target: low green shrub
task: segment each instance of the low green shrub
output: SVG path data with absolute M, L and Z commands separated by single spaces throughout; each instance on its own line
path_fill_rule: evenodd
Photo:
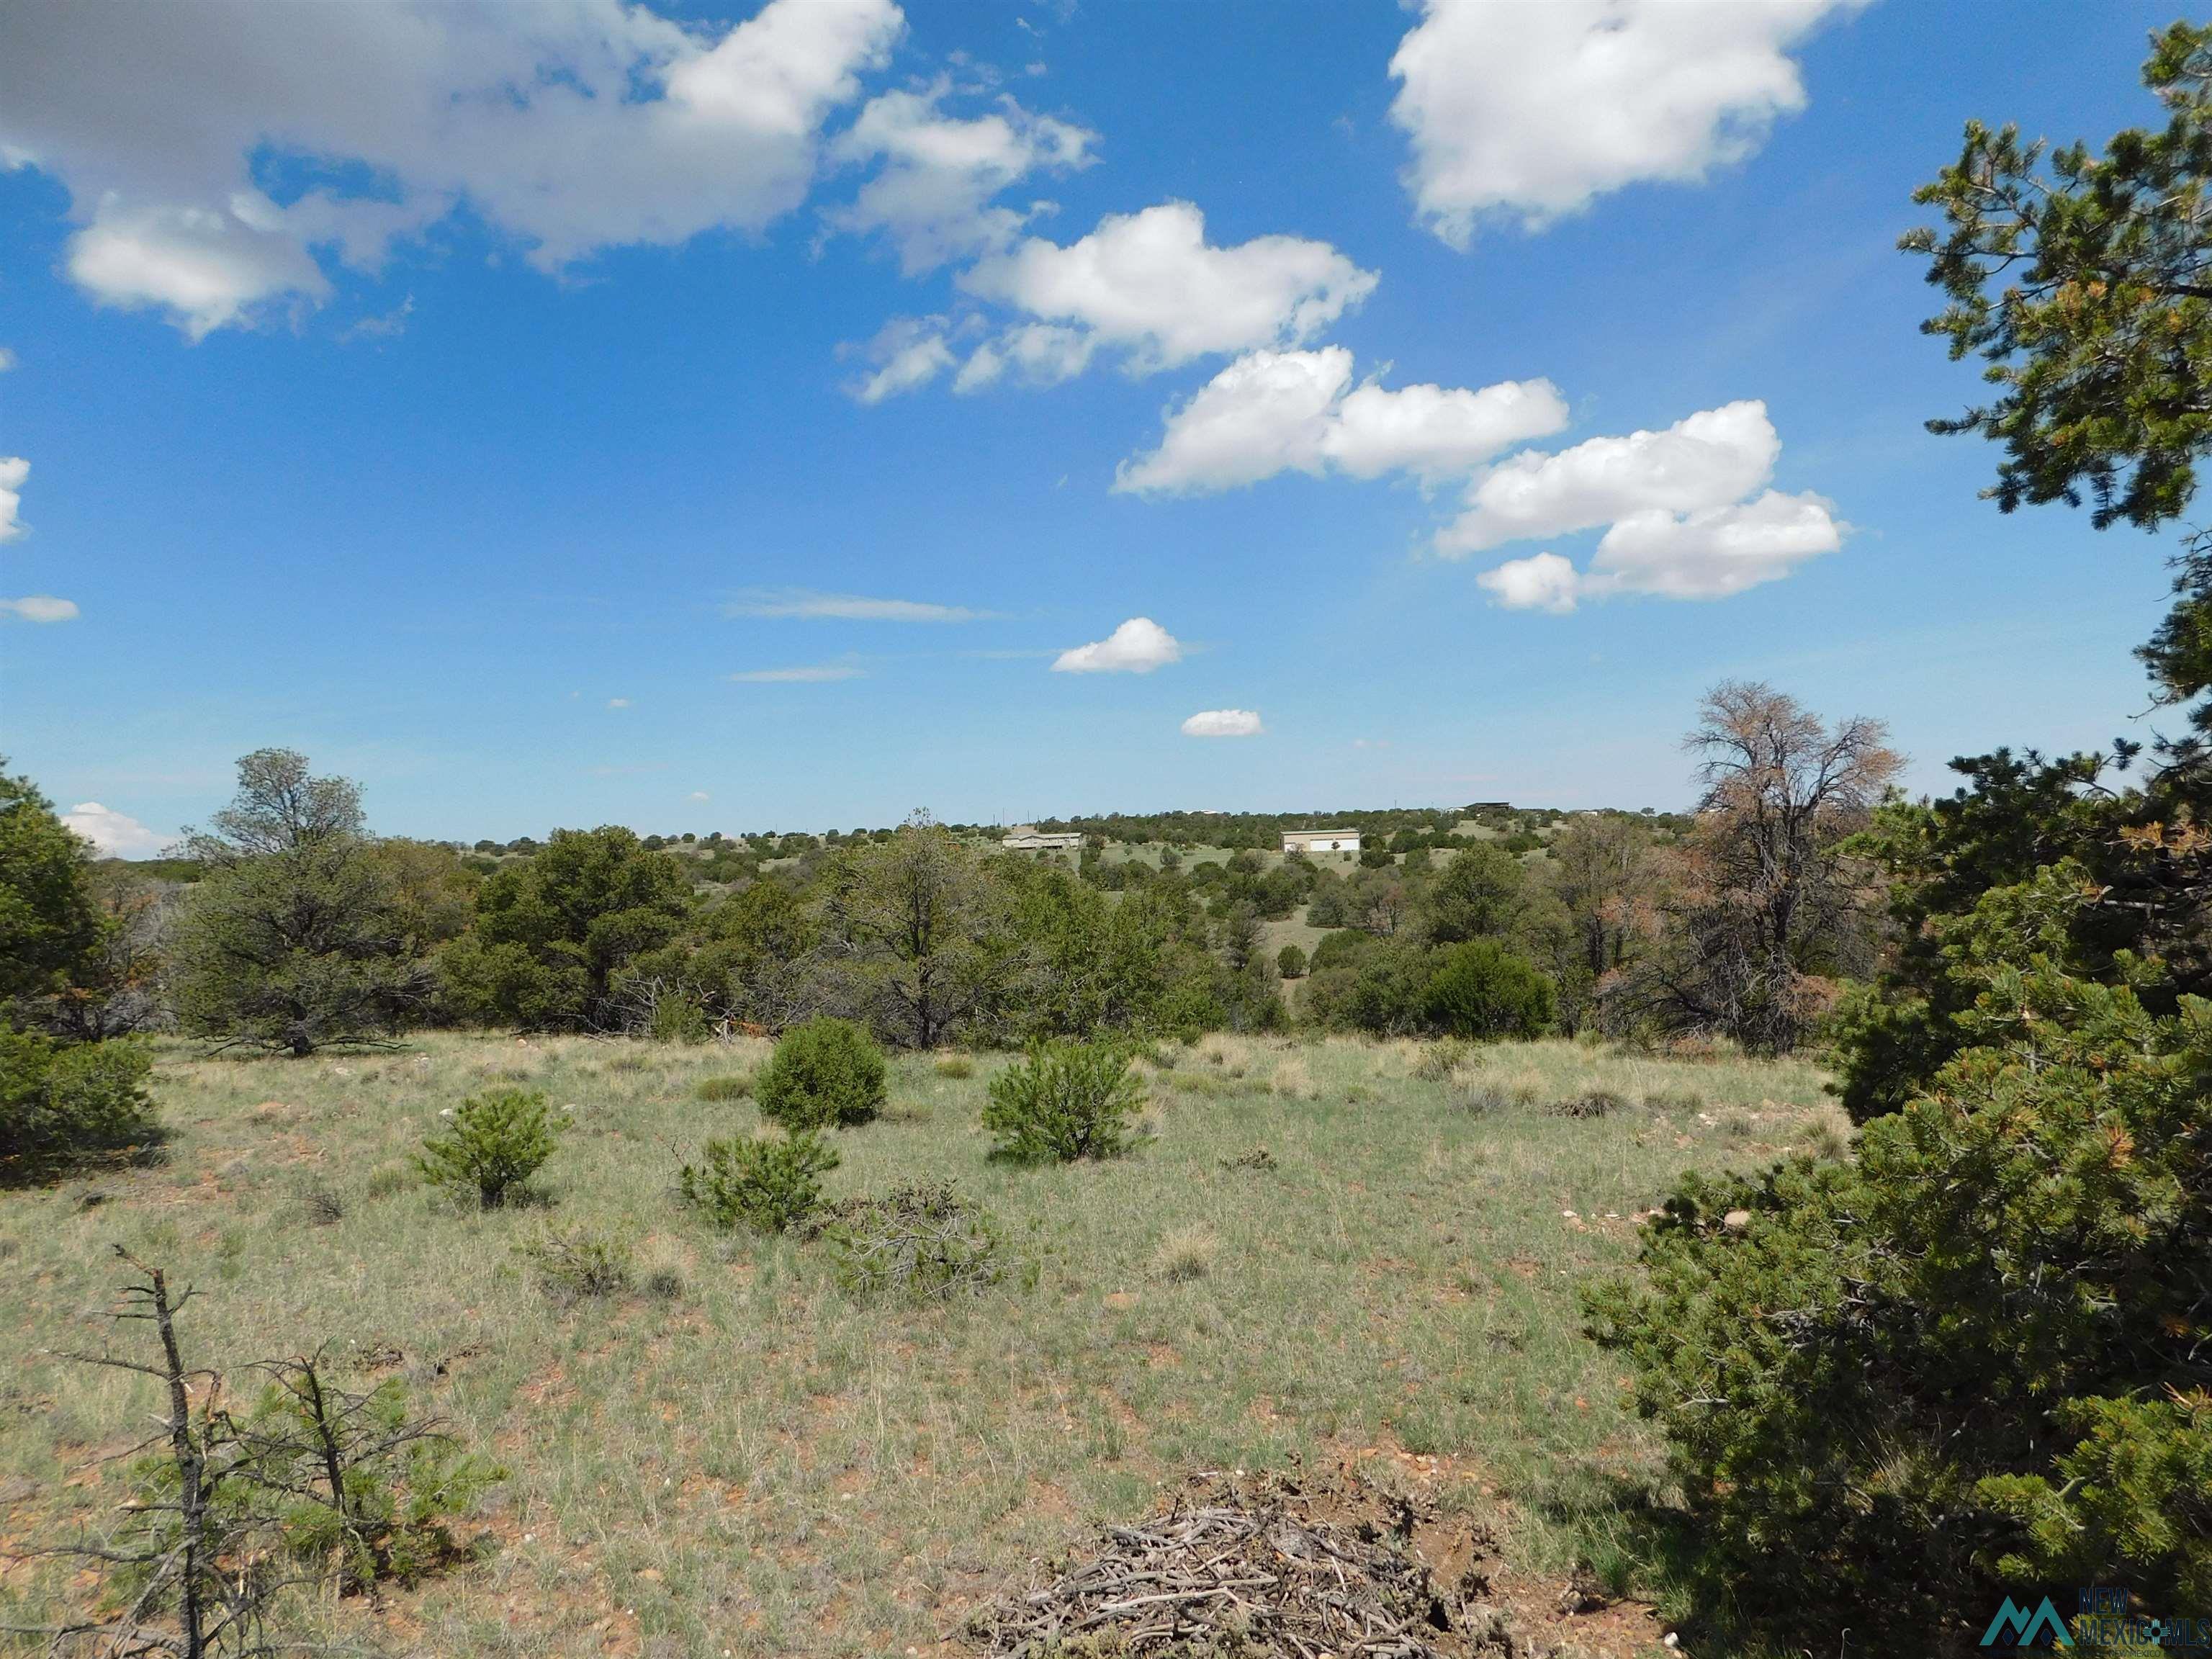
M 902 1187 L 882 1196 L 859 1199 L 840 1206 L 823 1233 L 835 1257 L 839 1284 L 857 1295 L 900 1295 L 922 1300 L 948 1300 L 958 1295 L 978 1293 L 998 1282 L 1004 1274 L 1000 1233 L 988 1212 L 945 1183 Z
M 283 1551 L 298 1561 L 331 1571 L 340 1591 L 363 1589 L 383 1579 L 409 1584 L 471 1556 L 452 1530 L 488 1487 L 507 1478 L 504 1468 L 465 1450 L 445 1422 L 411 1417 L 402 1385 L 390 1379 L 361 1393 L 344 1389 L 319 1354 L 267 1364 L 270 1384 L 252 1414 L 234 1427 L 236 1443 L 218 1449 L 248 1478 L 249 1504 L 268 1504 Z
M 712 1034 L 708 1015 L 697 997 L 688 992 L 662 996 L 654 1002 L 647 1032 L 654 1040 L 693 1044 L 705 1042 Z
M 13 1174 L 34 1175 L 77 1158 L 155 1142 L 161 1135 L 156 1110 L 143 1085 L 152 1064 L 143 1047 L 125 1038 L 64 1047 L 44 1036 L 0 1027 L 0 1181 Z
M 508 1088 L 466 1098 L 443 1133 L 428 1138 L 414 1162 L 419 1173 L 432 1185 L 459 1197 L 473 1197 L 484 1208 L 501 1207 L 526 1191 L 528 1181 L 556 1150 L 556 1136 L 544 1093 Z
M 726 1074 L 706 1077 L 695 1085 L 694 1096 L 702 1102 L 719 1103 L 749 1098 L 754 1094 L 755 1079 L 750 1074 Z
M 881 1049 L 865 1029 L 848 1020 L 822 1017 L 795 1028 L 781 1037 L 770 1060 L 755 1078 L 755 1093 L 763 1115 L 793 1132 L 864 1125 L 879 1115 L 885 1100 L 887 1068 Z
M 1534 1037 L 1549 1029 L 1556 1014 L 1556 994 L 1553 981 L 1531 963 L 1490 939 L 1476 939 L 1447 948 L 1427 981 L 1423 1000 L 1427 1021 L 1433 1028 L 1455 1036 L 1479 1041 Z
M 1303 977 L 1308 970 L 1307 953 L 1295 943 L 1283 945 L 1277 956 L 1277 965 L 1279 976 L 1285 980 L 1293 980 Z
M 1006 1068 L 993 1079 L 981 1121 L 997 1139 L 995 1154 L 1018 1162 L 1066 1161 L 1113 1156 L 1127 1151 L 1132 1143 L 1131 1121 L 1147 1099 L 1146 1086 L 1132 1068 L 1127 1049 L 1117 1044 L 1060 1042 L 1035 1045 L 1024 1060 Z
M 974 1061 L 966 1055 L 949 1054 L 939 1057 L 935 1062 L 933 1069 L 938 1076 L 951 1079 L 964 1079 L 973 1076 L 975 1070 Z
M 811 1219 L 823 1207 L 821 1176 L 839 1165 L 839 1155 L 811 1130 L 781 1135 L 711 1139 L 703 1146 L 699 1164 L 683 1166 L 678 1182 L 682 1200 L 702 1212 L 713 1224 L 726 1229 L 744 1228 L 764 1235 L 788 1231 Z

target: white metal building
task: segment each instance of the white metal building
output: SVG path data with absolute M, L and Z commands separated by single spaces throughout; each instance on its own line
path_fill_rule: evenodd
M 1323 830 L 1285 831 L 1282 836 L 1282 850 L 1285 854 L 1331 852 L 1358 853 L 1362 850 L 1361 832 L 1355 829 Z
M 1007 830 L 1001 842 L 1001 847 L 1007 850 L 1074 850 L 1082 848 L 1084 839 L 1082 834 L 1073 832 L 1056 833 L 1041 832 L 1033 825 L 1020 825 Z

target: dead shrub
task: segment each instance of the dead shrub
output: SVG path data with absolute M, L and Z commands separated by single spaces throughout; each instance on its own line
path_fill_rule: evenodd
M 821 1231 L 833 1255 L 838 1284 L 854 1294 L 941 1301 L 981 1293 L 1000 1281 L 1006 1271 L 1000 1232 L 988 1212 L 945 1182 L 901 1187 L 885 1194 L 848 1200 L 837 1206 Z
M 1555 1101 L 1548 1109 L 1553 1115 L 1574 1120 L 1592 1120 L 1604 1117 L 1626 1107 L 1627 1103 L 1622 1097 L 1609 1090 L 1593 1090 L 1583 1094 Z

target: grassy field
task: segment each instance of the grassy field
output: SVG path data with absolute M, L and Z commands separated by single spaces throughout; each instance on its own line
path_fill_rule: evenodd
M 15 1550 L 72 1535 L 120 1497 L 123 1473 L 97 1460 L 136 1439 L 154 1402 L 143 1381 L 50 1357 L 130 1340 L 108 1326 L 118 1243 L 201 1286 L 185 1322 L 190 1359 L 226 1368 L 332 1340 L 453 1420 L 512 1471 L 473 1523 L 491 1547 L 484 1562 L 401 1595 L 313 1610 L 329 1634 L 380 1652 L 446 1655 L 950 1655 L 966 1611 L 1036 1555 L 1067 1547 L 1102 1521 L 1137 1517 L 1188 1470 L 1349 1464 L 1482 1517 L 1500 1538 L 1503 1594 L 1543 1618 L 1577 1559 L 1626 1576 L 1621 1502 L 1658 1479 L 1651 1438 L 1620 1404 L 1622 1376 L 1577 1333 L 1576 1283 L 1629 1259 L 1636 1220 L 1681 1168 L 1753 1164 L 1790 1147 L 1839 1148 L 1842 1121 L 1809 1065 L 1658 1060 L 1559 1042 L 1498 1047 L 1443 1076 L 1419 1044 L 1211 1039 L 1147 1065 L 1156 1140 L 1115 1163 L 1032 1170 L 990 1163 L 976 1116 L 994 1060 L 896 1060 L 887 1119 L 840 1136 L 834 1196 L 949 1177 L 995 1212 L 1024 1270 L 975 1302 L 931 1309 L 856 1300 L 836 1286 L 818 1246 L 715 1234 L 673 1203 L 674 1172 L 705 1137 L 752 1127 L 749 1102 L 702 1103 L 697 1084 L 757 1066 L 766 1045 L 685 1048 L 626 1042 L 431 1036 L 400 1053 L 272 1062 L 164 1051 L 155 1087 L 175 1136 L 166 1164 L 0 1194 L 0 1542 Z M 501 1084 L 544 1088 L 568 1127 L 538 1209 L 470 1213 L 414 1182 L 407 1155 L 465 1094 Z M 559 1309 L 538 1290 L 516 1247 L 556 1223 L 622 1235 L 658 1289 Z M 51 1565 L 0 1571 L 15 1620 L 50 1613 L 71 1587 Z M 1638 1609 L 1579 1634 L 1591 1653 L 1658 1653 L 1656 1618 Z M 1549 1106 L 1602 1088 L 1623 1101 L 1603 1116 L 1565 1117 Z M 1231 1165 L 1264 1146 L 1273 1169 Z

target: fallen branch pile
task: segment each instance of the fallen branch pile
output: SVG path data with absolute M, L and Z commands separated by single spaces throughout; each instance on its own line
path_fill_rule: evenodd
M 1135 1526 L 1107 1528 L 1098 1546 L 1059 1563 L 1057 1576 L 992 1601 L 970 1620 L 969 1632 L 996 1659 L 1050 1659 L 1059 1655 L 1283 1656 L 1287 1659 L 1448 1659 L 1468 1650 L 1434 1645 L 1454 1621 L 1425 1563 L 1405 1547 L 1402 1537 L 1370 1523 L 1348 1527 L 1316 1517 L 1295 1486 L 1258 1482 L 1249 1493 L 1224 1481 L 1197 1499 L 1181 1498 L 1168 1512 Z

